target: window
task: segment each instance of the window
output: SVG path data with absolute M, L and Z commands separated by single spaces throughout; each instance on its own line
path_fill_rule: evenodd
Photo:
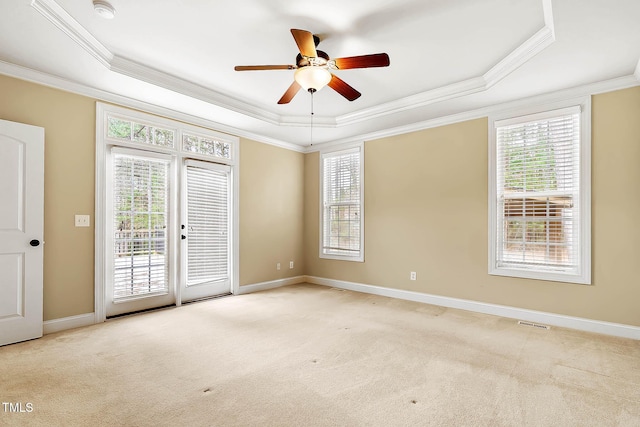
M 364 261 L 363 234 L 363 145 L 359 143 L 358 147 L 330 152 L 321 153 L 320 181 L 321 185 L 321 239 L 320 258 L 326 258 L 357 261 Z
M 490 261 L 489 274 L 588 284 L 590 280 L 590 142 L 589 104 L 586 100 L 582 105 L 500 120 L 492 120 L 490 159 Z
M 231 145 L 229 142 L 221 141 L 208 137 L 199 136 L 183 133 L 183 152 L 192 152 L 199 153 L 204 155 L 227 159 L 230 159 L 231 149 Z
M 148 144 L 164 147 L 174 148 L 175 131 L 156 127 L 148 123 L 142 123 L 110 115 L 108 116 L 107 137 L 122 141 L 137 143 Z

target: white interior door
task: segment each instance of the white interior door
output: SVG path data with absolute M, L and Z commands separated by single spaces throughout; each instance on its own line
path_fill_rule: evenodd
M 183 302 L 227 293 L 231 293 L 230 259 L 231 239 L 231 213 L 230 166 L 193 160 L 186 160 L 184 165 L 183 206 L 183 220 L 181 225 L 182 257 L 181 299 Z
M 44 128 L 0 120 L 0 345 L 13 343 L 41 337 L 43 329 L 43 242 L 44 178 Z

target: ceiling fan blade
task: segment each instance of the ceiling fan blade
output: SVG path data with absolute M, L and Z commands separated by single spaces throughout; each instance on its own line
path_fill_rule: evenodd
M 297 68 L 296 66 L 292 65 L 250 65 L 246 66 L 234 66 L 235 71 L 245 71 L 266 70 L 289 70 Z
M 278 102 L 278 104 L 285 104 L 289 103 L 298 92 L 301 88 L 301 86 L 294 80 L 290 87 L 287 90 Z
M 350 101 L 353 101 L 361 96 L 361 93 L 336 76 L 337 75 L 333 75 L 328 85 L 330 87 L 336 91 Z
M 375 54 L 338 58 L 334 59 L 335 64 L 338 69 L 369 68 L 372 67 L 384 67 L 389 66 L 390 62 L 388 54 L 384 53 Z
M 303 56 L 310 57 L 317 57 L 316 47 L 313 35 L 311 32 L 305 30 L 295 29 L 291 29 L 291 32 L 295 40 L 300 52 Z

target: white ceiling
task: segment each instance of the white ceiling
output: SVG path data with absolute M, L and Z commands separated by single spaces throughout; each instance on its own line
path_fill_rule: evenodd
M 640 77 L 640 0 L 563 0 L 323 0 L 239 0 L 235 1 L 187 0 L 109 0 L 118 12 L 112 21 L 94 14 L 92 0 L 4 0 L 0 5 L 0 73 L 9 74 L 132 105 L 138 101 L 204 119 L 221 130 L 285 146 L 302 148 L 310 143 L 353 140 L 384 131 L 531 96 L 618 78 Z M 390 54 L 390 67 L 334 71 L 363 95 L 351 103 L 327 86 L 314 95 L 313 134 L 310 130 L 311 96 L 302 90 L 288 106 L 276 103 L 294 79 L 292 70 L 235 72 L 234 65 L 295 64 L 297 48 L 289 29 L 302 28 L 320 36 L 320 48 L 333 58 L 383 52 Z

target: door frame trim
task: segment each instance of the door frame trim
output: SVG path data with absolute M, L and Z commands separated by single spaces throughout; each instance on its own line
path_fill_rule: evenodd
M 240 138 L 191 124 L 186 124 L 178 117 L 161 117 L 148 113 L 104 103 L 97 101 L 96 106 L 96 124 L 95 145 L 96 149 L 95 172 L 95 256 L 94 279 L 95 284 L 94 301 L 94 319 L 96 324 L 106 321 L 106 290 L 105 281 L 106 273 L 105 253 L 106 189 L 106 152 L 111 142 L 106 143 L 105 120 L 107 112 L 123 117 L 154 123 L 177 130 L 177 148 L 171 152 L 176 156 L 176 184 L 178 189 L 182 186 L 180 173 L 186 158 L 230 165 L 231 193 L 232 200 L 231 207 L 232 235 L 230 252 L 231 292 L 235 295 L 240 292 L 239 281 L 239 214 Z M 211 135 L 230 144 L 230 159 L 216 159 L 195 153 L 181 151 L 179 144 L 183 132 Z M 175 258 L 174 287 L 176 306 L 180 306 L 181 295 L 179 283 L 181 259 Z M 125 143 L 116 145 L 144 150 L 167 153 L 171 150 L 153 146 L 145 147 Z M 173 217 L 178 228 L 180 211 L 179 200 L 175 200 Z M 179 244 L 173 243 L 172 249 L 178 257 Z M 180 197 L 177 191 L 175 197 Z

